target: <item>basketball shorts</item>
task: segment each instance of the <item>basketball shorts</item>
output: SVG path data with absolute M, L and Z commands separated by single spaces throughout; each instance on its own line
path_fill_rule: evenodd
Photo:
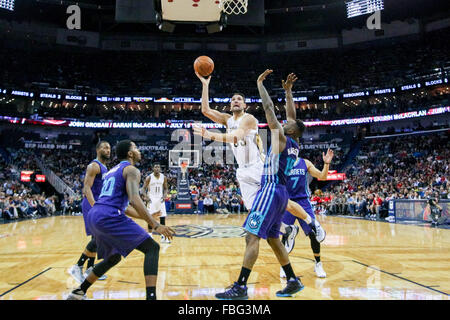
M 119 254 L 125 257 L 143 242 L 150 237 L 147 231 L 137 224 L 123 213 L 122 213 L 116 208 L 105 205 L 93 205 L 95 206 L 91 209 L 87 218 L 87 223 L 93 236 L 95 237 L 97 248 L 98 259 L 106 259 L 115 254 Z
M 280 233 L 281 222 L 289 199 L 289 196 L 285 186 L 272 183 L 270 183 L 263 186 L 260 191 L 258 191 L 254 204 L 243 226 L 247 232 L 251 233 L 263 239 L 279 237 Z
M 307 237 L 311 231 L 311 227 L 303 220 L 293 215 L 290 212 L 286 211 L 285 212 L 283 216 L 282 222 L 287 225 L 293 225 L 295 222 L 295 220 L 298 220 L 300 225 L 304 232 Z M 305 198 L 301 199 L 292 199 L 290 200 L 294 201 L 300 205 L 307 213 L 312 219 L 315 219 L 314 211 L 312 205 L 309 200 L 309 198 Z
M 88 200 L 84 197 L 82 201 L 82 211 L 85 227 L 86 234 L 89 236 L 92 235 L 92 234 L 88 226 L 87 221 L 88 214 L 92 207 L 91 206 Z
M 242 197 L 244 202 L 245 207 L 249 210 L 251 209 L 257 194 L 261 187 L 261 179 L 263 172 L 264 168 L 264 164 L 262 162 L 248 167 L 241 167 L 236 170 L 236 177 L 239 183 Z
M 165 201 L 161 201 L 161 198 L 156 198 L 154 199 L 150 199 L 150 201 L 147 205 L 147 207 L 149 211 L 150 214 L 153 214 L 157 212 L 161 211 L 161 217 L 166 217 L 167 215 L 166 210 Z

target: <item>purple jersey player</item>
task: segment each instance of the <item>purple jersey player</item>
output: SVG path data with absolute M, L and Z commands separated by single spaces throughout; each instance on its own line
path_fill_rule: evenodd
M 68 298 L 70 300 L 77 300 L 86 299 L 86 293 L 89 287 L 100 277 L 121 260 L 121 256 L 126 257 L 132 250 L 137 249 L 145 254 L 144 263 L 144 270 L 147 299 L 152 300 L 156 299 L 156 285 L 159 255 L 159 244 L 152 239 L 148 233 L 125 214 L 143 219 L 159 233 L 171 239 L 174 233 L 171 228 L 161 225 L 154 220 L 148 212 L 139 194 L 139 183 L 141 179 L 140 171 L 133 165 L 141 160 L 141 155 L 135 144 L 129 140 L 123 140 L 118 143 L 116 147 L 117 158 L 122 161 L 104 175 L 101 193 L 88 215 L 87 224 L 92 234 L 96 240 L 98 257 L 105 259 L 94 266 L 92 270 L 80 286 L 71 292 Z
M 280 297 L 290 297 L 304 288 L 300 280 L 296 276 L 291 266 L 287 252 L 279 239 L 281 220 L 289 200 L 289 196 L 286 185 L 289 173 L 298 156 L 299 149 L 295 139 L 301 135 L 305 127 L 300 120 L 290 122 L 282 128 L 275 115 L 273 103 L 262 82 L 273 70 L 267 70 L 256 80 L 268 124 L 271 131 L 271 146 L 264 165 L 264 171 L 261 182 L 262 186 L 257 195 L 244 225 L 247 232 L 246 239 L 246 248 L 244 256 L 244 262 L 237 282 L 224 292 L 216 294 L 216 298 L 226 300 L 248 299 L 246 282 L 257 259 L 259 250 L 259 242 L 261 238 L 266 239 L 274 252 L 287 276 L 287 286 L 275 294 Z
M 91 161 L 87 167 L 85 175 L 83 189 L 82 212 L 85 225 L 86 234 L 89 236 L 91 235 L 87 222 L 88 213 L 96 201 L 97 201 L 101 191 L 103 181 L 102 177 L 107 171 L 106 163 L 110 158 L 110 154 L 111 150 L 110 145 L 107 141 L 101 141 L 97 143 L 96 148 L 97 158 Z M 69 269 L 69 273 L 78 283 L 82 283 L 92 267 L 93 267 L 97 250 L 96 242 L 93 236 L 78 260 L 78 262 Z M 86 272 L 83 275 L 83 267 L 86 260 L 88 260 Z M 98 279 L 101 280 L 105 280 L 107 275 L 104 275 Z
M 312 177 L 322 180 L 326 180 L 328 172 L 329 165 L 333 157 L 333 151 L 328 148 L 327 155 L 323 154 L 324 168 L 320 171 L 308 160 L 299 157 L 290 172 L 287 187 L 290 199 L 300 205 L 313 220 L 315 220 L 313 208 L 310 202 L 311 195 L 309 189 L 309 182 Z M 320 244 L 325 238 L 325 230 L 317 237 L 319 233 L 312 230 L 311 225 L 299 218 L 286 211 L 283 216 L 281 229 L 285 231 L 282 238 L 282 242 L 285 246 L 288 253 L 292 251 L 295 244 L 295 238 L 300 228 L 294 224 L 297 219 L 306 236 L 310 237 L 311 246 L 315 259 L 315 272 L 318 277 L 325 278 L 326 274 L 320 259 Z M 281 278 L 285 276 L 284 272 L 281 268 L 280 273 Z
M 290 198 L 288 211 L 285 212 L 280 230 L 283 233 L 282 242 L 285 246 L 288 253 L 292 251 L 299 228 L 293 224 L 297 218 L 304 231 L 309 237 L 311 241 L 311 246 L 316 260 L 315 271 L 318 277 L 327 277 L 320 260 L 320 243 L 325 239 L 326 233 L 314 215 L 312 207 L 309 200 L 310 196 L 309 187 L 310 180 L 314 177 L 322 180 L 326 180 L 330 163 L 333 156 L 333 151 L 328 149 L 327 156 L 323 155 L 324 165 L 322 172 L 316 169 L 312 163 L 306 159 L 298 158 L 290 172 L 287 187 Z M 292 72 L 287 78 L 286 81 L 282 80 L 282 85 L 285 91 L 286 97 L 286 119 L 288 123 L 296 120 L 296 111 L 292 93 L 292 87 L 297 78 Z M 280 277 L 286 277 L 284 270 L 280 267 Z

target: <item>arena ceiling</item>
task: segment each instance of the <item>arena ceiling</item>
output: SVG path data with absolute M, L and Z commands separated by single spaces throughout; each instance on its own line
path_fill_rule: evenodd
M 300 32 L 315 33 L 337 33 L 344 29 L 364 26 L 367 16 L 346 19 L 345 0 L 264 0 L 265 22 L 263 26 L 237 26 L 229 25 L 221 32 L 224 36 L 237 35 L 247 35 L 251 36 L 258 35 L 296 34 Z M 65 9 L 71 4 L 78 3 L 82 10 L 82 29 L 86 31 L 121 33 L 152 34 L 162 34 L 155 24 L 149 23 L 116 23 L 115 17 L 116 0 L 16 0 L 14 12 L 0 10 L 0 19 L 8 19 L 27 21 L 37 21 L 58 27 L 65 27 L 68 15 Z M 405 20 L 409 18 L 419 18 L 426 19 L 434 16 L 440 19 L 450 16 L 449 6 L 450 2 L 446 0 L 385 0 L 385 9 L 382 13 L 382 22 L 389 22 L 395 20 Z M 192 24 L 175 29 L 174 34 L 182 36 L 207 34 L 203 27 Z

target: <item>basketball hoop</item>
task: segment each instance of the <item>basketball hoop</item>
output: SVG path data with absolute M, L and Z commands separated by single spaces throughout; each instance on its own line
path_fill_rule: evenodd
M 180 167 L 182 175 L 182 179 L 186 179 L 186 174 L 188 166 L 188 162 L 184 161 L 183 160 L 180 164 Z
M 186 162 L 182 162 L 180 165 L 181 171 L 184 176 L 187 170 L 188 164 L 187 162 Z
M 245 14 L 247 11 L 248 0 L 220 0 L 219 3 L 219 8 L 225 13 L 229 15 L 232 14 L 238 15 L 241 14 Z

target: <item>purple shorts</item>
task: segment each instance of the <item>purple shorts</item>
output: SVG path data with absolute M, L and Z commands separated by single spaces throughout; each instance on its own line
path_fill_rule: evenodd
M 116 208 L 107 205 L 95 204 L 93 208 L 90 210 L 87 221 L 87 225 L 95 238 L 97 246 L 98 259 L 106 259 L 115 254 L 119 254 L 125 257 L 143 242 L 150 237 L 146 231 L 123 213 L 122 213 Z
M 311 227 L 303 220 L 293 215 L 287 211 L 285 211 L 282 221 L 284 224 L 289 225 L 293 225 L 295 222 L 295 220 L 298 220 L 300 225 L 302 228 L 306 236 L 308 236 L 311 231 Z M 293 201 L 299 204 L 308 214 L 314 221 L 315 217 L 312 206 L 309 200 L 309 198 L 304 198 L 302 199 L 290 199 Z
M 89 236 L 92 235 L 92 234 L 87 224 L 87 220 L 88 214 L 92 207 L 86 197 L 83 197 L 82 204 L 81 203 L 82 208 L 82 212 L 84 221 L 86 234 Z
M 243 226 L 246 231 L 264 239 L 271 238 L 278 238 L 280 234 L 281 221 L 287 205 L 289 198 L 285 185 L 270 183 L 265 185 L 259 190 L 257 194 L 251 210 Z

